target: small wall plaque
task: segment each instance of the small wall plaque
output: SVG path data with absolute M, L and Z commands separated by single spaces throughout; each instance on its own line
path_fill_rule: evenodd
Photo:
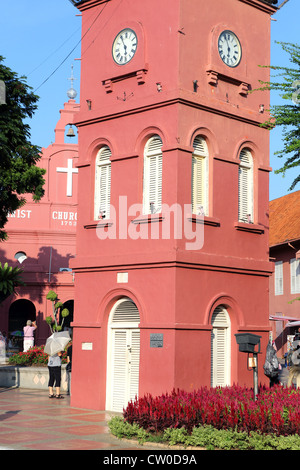
M 162 348 L 163 346 L 163 334 L 153 333 L 151 334 L 150 335 L 150 347 L 153 348 Z
M 118 272 L 117 275 L 117 283 L 128 283 L 128 273 L 126 272 Z
M 93 343 L 91 342 L 83 342 L 82 345 L 82 350 L 93 350 Z

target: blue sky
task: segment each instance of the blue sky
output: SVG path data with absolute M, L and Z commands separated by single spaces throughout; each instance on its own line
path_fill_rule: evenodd
M 78 93 L 76 100 L 79 101 L 80 65 L 80 48 L 81 18 L 78 11 L 69 0 L 12 0 L 2 5 L 0 17 L 0 55 L 5 57 L 5 64 L 18 74 L 27 76 L 27 82 L 40 97 L 38 109 L 30 123 L 32 143 L 46 148 L 54 139 L 54 128 L 59 118 L 59 111 L 67 100 L 67 92 L 71 85 L 70 80 L 72 64 L 75 78 L 74 87 Z M 273 16 L 271 42 L 271 65 L 288 65 L 288 57 L 274 41 L 282 41 L 300 44 L 299 32 L 300 0 L 290 0 Z M 288 194 L 288 189 L 292 181 L 300 170 L 290 170 L 284 178 L 280 175 L 270 174 L 270 200 Z M 282 165 L 283 161 L 274 156 L 274 152 L 281 149 L 281 133 L 279 128 L 270 132 L 270 164 L 274 171 Z M 278 96 L 272 93 L 272 103 L 280 104 Z M 294 190 L 300 190 L 299 184 Z M 284 0 L 279 0 L 279 6 Z

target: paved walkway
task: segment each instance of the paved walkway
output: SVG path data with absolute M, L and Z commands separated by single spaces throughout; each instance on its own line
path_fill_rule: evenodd
M 131 451 L 151 449 L 151 446 L 140 446 L 134 443 L 119 440 L 110 434 L 107 424 L 112 415 L 104 411 L 98 411 L 74 408 L 70 406 L 70 397 L 66 394 L 62 400 L 48 398 L 48 391 L 13 388 L 0 388 L 0 450 L 108 450 L 112 452 L 122 450 Z
M 20 388 L 6 388 L 0 387 L 0 450 L 97 450 L 114 452 L 122 450 L 126 451 L 149 450 L 158 451 L 158 447 L 149 445 L 141 446 L 133 442 L 119 440 L 110 434 L 107 423 L 115 413 L 75 408 L 70 406 L 70 397 L 66 394 L 62 400 L 48 398 L 48 390 L 35 390 Z M 280 375 L 281 382 L 286 386 L 288 369 L 283 368 Z

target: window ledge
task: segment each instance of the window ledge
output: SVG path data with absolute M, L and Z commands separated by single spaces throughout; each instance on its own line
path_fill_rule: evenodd
M 187 217 L 188 220 L 195 223 L 198 223 L 211 226 L 220 226 L 220 221 L 218 218 L 206 216 L 199 215 L 193 214 L 188 214 Z
M 261 225 L 257 224 L 248 223 L 242 222 L 235 222 L 234 226 L 236 230 L 249 232 L 252 233 L 262 234 L 264 233 L 264 229 Z
M 136 224 L 141 224 L 145 223 L 146 224 L 148 223 L 159 222 L 163 221 L 164 217 L 162 213 L 157 213 L 159 214 L 144 214 L 139 216 L 131 221 L 131 223 Z
M 99 219 L 99 221 L 95 221 L 89 224 L 84 225 L 84 229 L 95 229 L 98 227 L 109 227 L 113 225 L 114 221 L 113 219 Z

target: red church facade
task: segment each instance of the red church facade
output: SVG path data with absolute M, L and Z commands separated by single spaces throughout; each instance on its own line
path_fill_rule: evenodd
M 234 334 L 248 332 L 261 336 L 261 350 L 265 351 L 269 336 L 268 289 L 271 270 L 268 249 L 268 226 L 269 134 L 259 125 L 267 119 L 264 110 L 269 107 L 268 94 L 248 93 L 259 86 L 259 80 L 268 80 L 268 71 L 257 66 L 270 63 L 270 16 L 276 9 L 267 2 L 256 0 L 167 1 L 147 0 L 142 1 L 89 0 L 76 3 L 82 14 L 81 107 L 75 121 L 79 132 L 77 257 L 70 264 L 75 272 L 75 310 L 73 326 L 74 347 L 71 405 L 80 406 L 88 407 L 119 411 L 136 395 L 164 393 L 178 387 L 189 391 L 201 386 L 253 385 L 252 373 L 247 370 L 247 355 L 239 352 Z M 263 382 L 262 360 L 260 355 L 259 380 Z
M 78 144 L 72 142 L 67 135 L 69 127 L 79 109 L 79 105 L 73 98 L 74 89 L 70 89 L 67 96 L 72 96 L 60 111 L 60 118 L 55 128 L 55 140 L 51 145 L 41 150 L 41 158 L 37 165 L 46 169 L 44 190 L 45 194 L 39 203 L 33 201 L 31 195 L 25 195 L 26 203 L 23 207 L 9 216 L 9 220 L 5 228 L 8 235 L 8 240 L 2 243 L 0 249 L 1 263 L 8 262 L 9 266 L 17 266 L 23 269 L 22 279 L 26 285 L 15 288 L 18 294 L 9 296 L 0 306 L 0 331 L 9 335 L 15 331 L 22 331 L 28 320 L 36 320 L 37 328 L 35 332 L 35 345 L 43 345 L 49 335 L 49 327 L 45 320 L 47 316 L 53 315 L 51 302 L 45 298 L 50 289 L 55 291 L 60 299 L 70 311 L 70 317 L 65 324 L 69 324 L 73 317 L 74 297 L 74 278 L 69 265 L 71 259 L 75 256 L 77 220 L 77 186 L 78 170 L 76 166 L 78 158 Z M 23 349 L 22 338 L 15 337 L 19 348 Z

